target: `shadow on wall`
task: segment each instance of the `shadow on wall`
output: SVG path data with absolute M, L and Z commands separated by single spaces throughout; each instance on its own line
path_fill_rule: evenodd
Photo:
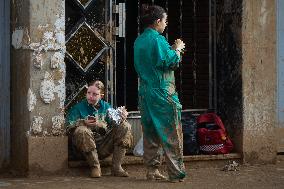
M 235 151 L 240 152 L 242 151 L 243 122 L 242 111 L 243 107 L 242 100 L 242 52 L 241 44 L 242 32 L 242 4 L 243 0 L 228 1 L 226 0 L 216 1 L 216 16 L 217 14 L 216 23 L 216 56 L 217 80 L 218 100 L 217 105 L 218 113 L 222 118 L 225 125 L 236 146 Z

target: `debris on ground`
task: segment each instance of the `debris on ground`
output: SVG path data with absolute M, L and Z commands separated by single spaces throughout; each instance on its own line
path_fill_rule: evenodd
M 235 161 L 231 161 L 233 162 L 229 162 L 229 164 L 225 165 L 225 167 L 221 170 L 224 171 L 239 171 L 239 164 Z

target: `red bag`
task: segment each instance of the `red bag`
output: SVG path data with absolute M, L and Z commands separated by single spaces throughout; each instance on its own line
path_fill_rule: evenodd
M 206 154 L 225 154 L 230 152 L 233 148 L 233 144 L 229 137 L 228 136 L 225 128 L 219 116 L 218 116 L 214 113 L 205 113 L 197 117 L 197 128 L 198 126 L 197 132 L 198 140 L 200 148 L 200 151 Z

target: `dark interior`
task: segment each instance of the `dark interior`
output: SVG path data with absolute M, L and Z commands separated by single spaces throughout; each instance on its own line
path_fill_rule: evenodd
M 133 43 L 140 31 L 142 33 L 142 28 L 138 26 L 139 18 L 139 10 L 142 4 L 155 4 L 161 6 L 167 10 L 168 14 L 168 26 L 163 35 L 167 37 L 170 44 L 172 44 L 175 39 L 180 38 L 186 43 L 186 51 L 183 56 L 180 68 L 176 72 L 176 85 L 179 96 L 184 109 L 207 109 L 212 107 L 213 93 L 211 82 L 213 78 L 212 70 L 214 70 L 208 66 L 211 62 L 209 59 L 210 51 L 209 47 L 210 47 L 209 12 L 209 0 L 188 1 L 148 0 L 126 0 L 126 38 L 117 37 L 116 81 L 116 101 L 118 106 L 122 105 L 126 105 L 129 111 L 133 111 L 137 110 L 137 96 L 138 84 L 137 75 L 134 69 L 133 62 Z

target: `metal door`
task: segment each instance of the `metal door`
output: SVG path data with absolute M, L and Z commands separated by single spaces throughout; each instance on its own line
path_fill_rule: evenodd
M 278 125 L 277 129 L 278 139 L 278 152 L 284 152 L 284 1 L 282 0 L 277 0 L 277 66 L 278 64 L 277 73 L 278 78 L 277 87 L 277 101 Z
M 113 57 L 115 53 L 113 47 L 115 43 L 113 36 L 112 5 L 112 0 L 70 0 L 65 1 L 66 9 L 66 24 L 65 28 L 66 40 L 66 54 L 65 58 L 66 68 L 66 109 L 70 108 L 72 105 L 85 96 L 86 84 L 96 79 L 98 79 L 104 82 L 106 90 L 105 99 L 112 104 L 114 96 L 113 89 Z

